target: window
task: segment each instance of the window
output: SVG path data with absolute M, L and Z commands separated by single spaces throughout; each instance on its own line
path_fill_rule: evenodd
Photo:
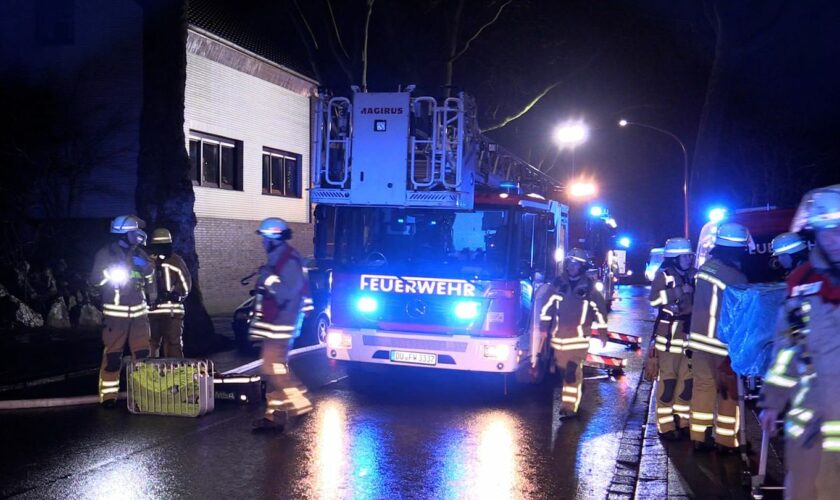
M 287 152 L 265 148 L 263 152 L 262 163 L 263 170 L 262 181 L 262 194 L 296 198 L 301 198 L 301 156 Z
M 190 174 L 194 185 L 232 190 L 242 190 L 242 142 L 238 141 L 193 131 L 191 131 L 189 144 Z

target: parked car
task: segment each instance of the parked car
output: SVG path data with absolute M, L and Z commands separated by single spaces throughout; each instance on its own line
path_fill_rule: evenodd
M 300 336 L 296 341 L 296 346 L 324 345 L 330 322 L 329 299 L 329 271 L 320 270 L 315 261 L 309 260 L 306 264 L 304 271 L 310 283 L 310 291 L 312 295 L 314 306 L 314 310 L 305 318 Z M 233 314 L 232 326 L 237 347 L 241 352 L 252 352 L 258 346 L 258 342 L 248 338 L 248 327 L 253 314 L 254 298 L 252 289 L 252 295 L 239 306 Z M 247 282 L 243 278 L 243 283 Z

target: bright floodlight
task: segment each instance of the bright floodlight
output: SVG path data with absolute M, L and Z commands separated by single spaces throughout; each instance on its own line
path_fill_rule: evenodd
M 620 127 L 625 127 L 628 125 L 628 121 L 624 119 L 621 119 L 618 123 Z
M 588 133 L 587 127 L 581 122 L 561 124 L 554 131 L 554 139 L 557 144 L 562 147 L 574 147 L 582 143 L 587 139 Z
M 594 206 L 590 208 L 590 215 L 594 217 L 600 217 L 604 215 L 605 211 L 603 207 L 598 206 Z
M 630 247 L 632 242 L 630 238 L 625 236 L 620 238 L 619 237 L 618 243 L 621 247 L 625 248 L 625 249 Z
M 594 183 L 588 182 L 575 182 L 570 185 L 569 192 L 570 196 L 578 198 L 594 196 L 596 193 L 597 189 Z
M 727 210 L 721 207 L 716 207 L 709 211 L 708 217 L 710 221 L 716 223 L 721 221 L 725 219 Z
M 617 223 L 614 218 L 610 217 L 611 218 L 607 218 L 605 222 L 608 226 L 614 229 L 617 228 Z

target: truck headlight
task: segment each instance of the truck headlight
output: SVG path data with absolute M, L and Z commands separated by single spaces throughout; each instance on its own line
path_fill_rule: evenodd
M 332 330 L 328 332 L 326 339 L 327 346 L 332 349 L 336 349 L 340 348 L 344 349 L 348 349 L 352 347 L 352 337 L 343 333 L 343 331 L 337 330 Z

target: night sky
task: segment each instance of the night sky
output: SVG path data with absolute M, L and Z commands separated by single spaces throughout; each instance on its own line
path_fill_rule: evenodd
M 678 144 L 663 134 L 639 128 L 619 129 L 615 124 L 620 117 L 670 130 L 686 143 L 692 168 L 692 223 L 694 236 L 709 206 L 719 203 L 732 209 L 770 204 L 780 206 L 796 205 L 804 189 L 840 181 L 840 149 L 837 144 L 840 76 L 836 63 L 840 54 L 840 35 L 835 28 L 840 8 L 831 2 L 721 2 L 619 1 L 553 1 L 517 0 L 504 7 L 499 19 L 482 33 L 455 66 L 453 84 L 477 97 L 481 124 L 484 128 L 518 109 L 551 83 L 561 82 L 525 116 L 489 134 L 534 164 L 554 165 L 551 174 L 565 180 L 573 160 L 569 152 L 558 154 L 550 135 L 556 124 L 570 118 L 583 119 L 592 128 L 589 140 L 575 151 L 575 167 L 596 176 L 601 186 L 600 201 L 609 207 L 619 226 L 648 248 L 682 232 L 682 158 Z M 442 95 L 449 41 L 459 1 L 375 1 L 371 22 L 369 90 L 395 90 L 398 84 L 418 84 L 417 94 Z M 303 11 L 321 46 L 313 51 L 322 82 L 340 94 L 351 82 L 329 48 L 331 27 L 324 1 L 305 2 Z M 366 9 L 363 1 L 333 2 L 334 11 L 357 85 L 361 79 L 360 52 Z M 494 16 L 502 2 L 464 1 L 459 45 Z M 298 42 L 311 39 L 304 25 L 299 23 Z M 300 20 L 292 2 L 288 11 Z

